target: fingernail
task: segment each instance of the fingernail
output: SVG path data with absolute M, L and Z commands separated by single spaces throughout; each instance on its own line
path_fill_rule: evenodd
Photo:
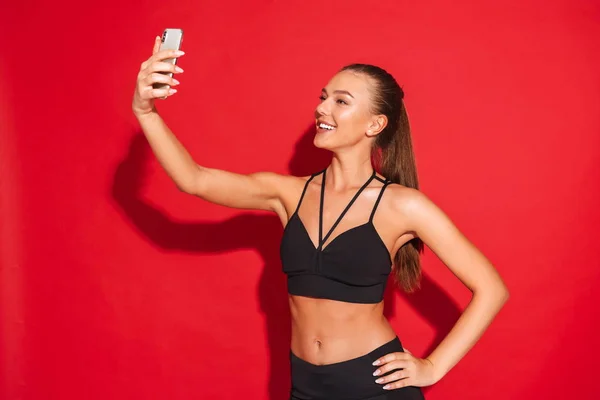
M 169 92 L 169 94 L 173 94 L 177 93 L 177 90 L 175 89 L 170 89 Z
M 390 389 L 390 385 L 385 385 L 384 387 L 383 385 L 383 389 Z
M 379 369 L 373 372 L 374 377 L 375 376 L 379 375 L 380 374 L 380 370 Z
M 180 50 L 178 50 L 177 52 L 176 50 L 176 55 L 181 56 L 185 54 L 186 53 Z
M 179 85 L 180 83 L 178 80 L 174 79 L 173 78 L 173 82 L 175 85 Z
M 383 382 L 383 378 L 380 378 L 378 379 L 374 382 L 379 383 Z
M 185 72 L 184 71 L 183 69 L 177 66 L 175 68 L 176 72 L 181 73 Z
M 381 361 L 377 360 L 371 364 L 374 365 L 375 365 L 375 366 L 380 364 L 380 362 Z

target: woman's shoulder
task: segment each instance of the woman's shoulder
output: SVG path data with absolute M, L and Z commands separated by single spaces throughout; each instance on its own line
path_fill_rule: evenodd
M 393 212 L 400 212 L 404 214 L 411 214 L 432 202 L 425 193 L 418 189 L 409 187 L 396 183 L 390 183 L 386 189 L 385 203 L 387 203 L 387 207 Z
M 389 192 L 388 197 L 392 197 L 399 201 L 407 201 L 411 199 L 415 199 L 419 197 L 424 195 L 419 189 L 413 188 L 397 183 L 388 181 L 388 187 L 386 188 L 386 192 Z
M 439 224 L 447 224 L 450 220 L 443 210 L 427 195 L 420 190 L 397 184 L 390 184 L 387 201 L 384 206 L 385 211 L 390 218 L 397 217 L 398 220 L 402 220 L 403 226 L 407 226 L 414 230 L 424 229 L 428 229 L 432 226 L 442 226 Z
M 318 171 L 308 175 L 303 173 L 295 175 L 296 174 L 280 174 L 281 180 L 293 185 L 305 184 L 309 181 L 313 181 L 317 183 L 320 182 L 320 176 L 323 171 Z

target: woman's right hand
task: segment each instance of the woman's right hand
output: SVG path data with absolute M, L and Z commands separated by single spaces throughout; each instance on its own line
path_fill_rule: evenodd
M 182 51 L 174 50 L 165 50 L 159 51 L 161 42 L 160 36 L 155 39 L 152 56 L 141 64 L 141 67 L 137 77 L 137 82 L 132 104 L 132 108 L 135 115 L 139 118 L 154 111 L 154 102 L 156 98 L 162 98 L 170 96 L 178 91 L 172 88 L 180 84 L 177 80 L 160 72 L 171 72 L 175 74 L 184 72 L 180 67 L 164 61 L 166 59 L 179 57 L 184 54 Z M 163 83 L 169 85 L 159 89 L 153 89 L 153 83 Z

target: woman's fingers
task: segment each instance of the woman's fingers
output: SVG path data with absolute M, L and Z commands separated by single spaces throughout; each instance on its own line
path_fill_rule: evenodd
M 140 95 L 142 99 L 147 100 L 167 97 L 175 94 L 178 90 L 168 87 L 160 88 L 155 90 L 152 86 L 148 86 L 141 91 Z
M 152 89 L 151 94 L 153 98 L 162 98 L 173 95 L 177 92 L 177 90 L 172 88 L 162 88 L 160 89 Z
M 165 62 L 156 61 L 146 66 L 147 73 L 161 72 L 182 73 L 183 69 L 173 64 L 166 62 Z
M 406 360 L 411 358 L 412 356 L 410 354 L 403 352 L 392 352 L 394 353 L 389 353 L 378 359 L 373 362 L 372 365 L 377 365 L 375 366 L 383 365 L 396 360 Z
M 155 83 L 160 83 L 167 84 L 171 86 L 176 86 L 180 83 L 176 79 L 171 77 L 168 75 L 160 73 L 151 73 L 144 79 L 143 83 L 146 85 L 150 86 Z
M 396 360 L 385 364 L 378 368 L 373 374 L 375 376 L 379 376 L 396 369 L 409 369 L 414 367 L 414 363 L 410 360 Z
M 165 50 L 157 53 L 152 56 L 141 64 L 140 72 L 165 72 L 182 73 L 184 70 L 174 64 L 174 63 L 162 61 L 163 60 L 171 58 L 177 58 L 176 50 Z M 167 56 L 161 56 L 161 54 L 166 55 Z
M 403 388 L 404 387 L 415 386 L 415 383 L 411 377 L 403 379 L 399 380 L 387 384 L 382 388 L 386 390 L 391 390 Z
M 436 382 L 435 375 L 435 371 L 433 371 L 433 365 L 429 360 L 417 358 L 406 352 L 398 352 L 388 354 L 379 359 L 379 368 L 372 374 L 376 376 L 375 382 L 384 385 L 383 389 L 396 389 L 408 386 L 424 386 L 432 384 Z
M 411 375 L 409 375 L 409 371 L 405 370 L 399 370 L 401 371 L 396 371 L 384 377 L 379 378 L 375 380 L 376 383 L 383 384 L 396 381 L 402 379 L 407 378 Z
M 184 55 L 185 53 L 180 50 L 166 49 L 164 50 L 160 50 L 152 55 L 150 59 L 152 61 L 162 61 L 167 59 L 171 59 L 178 58 Z

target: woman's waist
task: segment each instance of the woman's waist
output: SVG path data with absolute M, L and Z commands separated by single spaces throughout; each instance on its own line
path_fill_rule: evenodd
M 321 365 L 336 363 L 362 356 L 395 338 L 396 334 L 385 317 L 381 316 L 365 319 L 349 319 L 345 321 L 335 320 L 323 320 L 319 322 L 313 318 L 307 320 L 292 317 L 291 351 L 298 357 L 312 364 Z

